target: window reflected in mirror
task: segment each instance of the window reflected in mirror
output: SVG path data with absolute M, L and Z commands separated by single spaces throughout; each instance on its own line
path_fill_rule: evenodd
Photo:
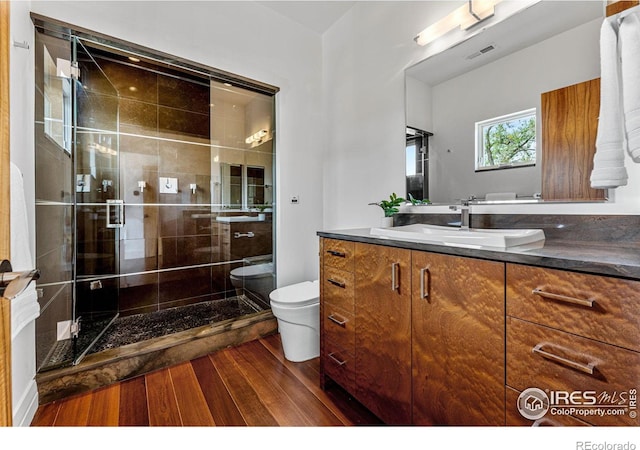
M 475 123 L 476 133 L 476 171 L 503 169 L 526 166 L 534 166 L 536 162 L 536 108 L 530 109 Z

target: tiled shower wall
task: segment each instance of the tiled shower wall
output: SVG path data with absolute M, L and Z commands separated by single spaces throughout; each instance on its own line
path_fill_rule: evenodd
M 119 128 L 120 140 L 120 197 L 125 200 L 125 226 L 121 231 L 119 252 L 121 274 L 155 271 L 156 272 L 121 277 L 119 310 L 121 315 L 151 311 L 224 296 L 227 289 L 223 269 L 216 267 L 185 268 L 215 261 L 217 235 L 211 226 L 210 201 L 210 148 L 209 87 L 206 81 L 199 84 L 98 58 L 97 62 L 120 94 Z M 178 194 L 160 194 L 159 177 L 178 178 Z M 145 189 L 141 193 L 137 181 L 146 182 Z M 196 195 L 188 188 L 193 182 L 197 185 Z M 177 269 L 158 273 L 157 269 Z
M 223 241 L 229 225 L 218 222 L 211 208 L 211 171 L 212 163 L 210 103 L 210 86 L 208 80 L 187 80 L 153 72 L 99 58 L 95 60 L 120 94 L 119 109 L 120 196 L 125 200 L 125 226 L 121 231 L 119 252 L 121 276 L 119 310 L 121 315 L 134 314 L 237 295 L 229 279 L 229 271 L 240 264 L 208 264 L 229 262 L 231 254 L 225 254 Z M 263 236 L 252 243 L 254 248 L 232 256 L 244 257 L 271 253 L 271 222 L 256 222 L 251 225 L 255 233 Z M 159 177 L 170 177 L 178 179 L 178 194 L 160 193 Z M 147 185 L 142 193 L 138 187 L 138 181 L 144 181 Z M 188 187 L 196 183 L 196 193 Z

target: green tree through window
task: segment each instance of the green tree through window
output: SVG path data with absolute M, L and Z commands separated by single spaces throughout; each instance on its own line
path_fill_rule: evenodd
M 525 165 L 533 165 L 536 161 L 536 118 L 535 109 L 476 123 L 477 140 L 476 147 L 476 170 L 482 170 L 515 167 Z

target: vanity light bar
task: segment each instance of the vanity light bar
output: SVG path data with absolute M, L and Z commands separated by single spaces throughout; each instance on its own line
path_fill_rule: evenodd
M 466 30 L 495 15 L 495 5 L 503 0 L 468 0 L 467 4 L 461 6 L 440 20 L 426 28 L 414 38 L 417 44 L 423 46 L 428 44 L 452 30 L 458 27 L 462 30 Z
M 262 140 L 268 135 L 268 131 L 266 129 L 262 129 L 257 132 L 251 136 L 250 136 L 245 139 L 245 143 L 250 144 L 257 143 L 261 143 Z

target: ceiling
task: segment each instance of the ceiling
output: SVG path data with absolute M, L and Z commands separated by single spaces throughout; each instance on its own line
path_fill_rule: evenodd
M 480 33 L 458 43 L 447 49 L 431 56 L 419 63 L 407 69 L 407 74 L 429 85 L 436 85 L 444 81 L 481 66 L 577 26 L 603 17 L 602 3 L 594 1 L 542 1 L 492 26 L 482 29 Z M 488 48 L 493 50 L 485 53 Z
M 353 6 L 355 5 L 356 1 L 331 0 L 333 1 L 260 1 L 259 3 L 320 34 L 323 34 L 328 29 Z

